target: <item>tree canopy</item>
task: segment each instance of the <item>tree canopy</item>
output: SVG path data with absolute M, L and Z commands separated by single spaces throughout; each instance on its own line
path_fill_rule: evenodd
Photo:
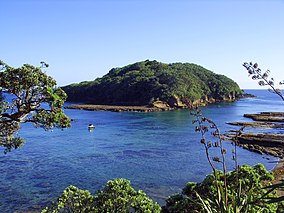
M 148 105 L 158 100 L 166 102 L 171 105 L 172 100 L 186 98 L 187 100 L 194 101 L 203 98 L 212 98 L 218 100 L 222 100 L 226 97 L 231 96 L 235 96 L 242 93 L 238 85 L 234 81 L 223 75 L 216 74 L 196 64 L 184 63 L 177 63 L 167 64 L 155 61 L 146 60 L 125 66 L 121 68 L 114 68 L 101 78 L 98 78 L 93 81 L 87 81 L 76 84 L 69 85 L 62 88 L 68 95 L 68 100 L 73 101 L 87 102 L 97 104 L 126 105 Z
M 36 127 L 40 127 L 46 130 L 56 127 L 65 128 L 70 126 L 70 119 L 64 113 L 62 109 L 64 102 L 67 97 L 66 93 L 60 88 L 56 87 L 56 81 L 41 70 L 49 66 L 45 63 L 41 61 L 42 67 L 37 67 L 27 64 L 25 64 L 18 68 L 14 68 L 0 61 L 0 141 L 0 145 L 5 147 L 7 152 L 11 150 L 11 149 L 20 147 L 23 143 L 23 139 L 19 137 L 15 137 L 22 123 L 33 123 Z
M 161 207 L 155 202 L 152 199 L 148 198 L 144 192 L 140 190 L 137 191 L 133 188 L 131 186 L 129 181 L 125 179 L 115 179 L 107 182 L 103 190 L 99 190 L 95 195 L 91 195 L 89 191 L 85 190 L 81 190 L 74 186 L 70 186 L 66 188 L 62 194 L 57 200 L 57 202 L 50 206 L 45 208 L 41 213 L 48 213 L 71 212 L 87 212 L 100 213 L 117 212 L 126 213 L 130 212 L 145 213 L 158 213 L 161 211 Z

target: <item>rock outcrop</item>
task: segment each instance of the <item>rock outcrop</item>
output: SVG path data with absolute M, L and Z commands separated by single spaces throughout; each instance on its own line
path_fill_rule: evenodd
M 250 118 L 256 121 L 260 121 L 273 122 L 284 122 L 284 112 L 260 112 L 262 113 L 254 114 L 244 114 L 244 117 Z
M 238 138 L 239 142 L 242 144 L 255 144 L 260 146 L 269 147 L 275 147 L 284 148 L 284 136 L 283 134 L 279 134 L 261 133 L 242 133 Z
M 238 126 L 253 127 L 270 128 L 280 128 L 284 129 L 284 124 L 279 123 L 267 122 L 225 122 L 228 124 Z
M 279 134 L 271 133 L 259 133 L 243 132 L 238 138 L 238 144 L 242 147 L 261 154 L 267 154 L 282 158 L 284 157 L 284 134 L 278 133 Z M 253 119 L 258 122 L 228 122 L 228 124 L 248 127 L 261 128 L 273 128 L 284 129 L 284 112 L 262 112 L 257 114 L 244 114 L 245 117 Z M 232 139 L 235 135 L 226 135 Z

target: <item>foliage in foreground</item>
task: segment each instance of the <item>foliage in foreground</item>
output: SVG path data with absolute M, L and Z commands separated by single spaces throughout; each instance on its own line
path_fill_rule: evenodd
M 46 130 L 54 127 L 65 128 L 70 126 L 70 120 L 63 112 L 62 108 L 67 96 L 64 91 L 56 86 L 56 81 L 41 70 L 49 65 L 43 62 L 41 67 L 35 67 L 26 63 L 22 67 L 16 68 L 11 67 L 0 60 L 0 141 L 0 145 L 6 148 L 5 152 L 18 148 L 24 143 L 23 139 L 15 136 L 20 128 L 22 123 L 32 123 L 37 127 L 45 128 Z M 4 100 L 7 98 L 11 100 Z
M 146 194 L 140 190 L 136 191 L 130 185 L 130 181 L 123 179 L 113 179 L 115 180 L 108 181 L 103 190 L 98 191 L 95 196 L 91 195 L 89 191 L 85 190 L 81 190 L 74 186 L 70 186 L 64 190 L 63 194 L 58 198 L 57 203 L 50 207 L 45 208 L 41 213 L 77 212 L 75 213 L 84 212 L 104 213 L 111 212 L 122 212 L 153 213 L 160 212 L 161 209 L 159 205 L 146 196 Z
M 239 206 L 244 206 L 239 212 L 276 212 L 279 203 L 269 203 L 262 199 L 268 190 L 264 187 L 268 185 L 273 179 L 273 175 L 265 169 L 265 168 L 261 163 L 253 167 L 246 165 L 240 166 L 238 173 L 238 178 L 239 184 L 242 189 L 241 194 L 237 196 L 239 200 L 236 199 L 237 186 L 236 179 L 236 170 L 227 173 L 228 204 L 228 208 L 226 212 L 235 212 L 234 206 L 236 206 L 233 202 L 239 202 Z M 222 192 L 220 195 L 216 187 L 214 174 L 210 174 L 200 183 L 189 182 L 183 190 L 181 194 L 172 195 L 166 202 L 166 206 L 163 207 L 163 212 L 168 213 L 179 212 L 183 213 L 188 212 L 201 212 L 206 211 L 204 204 L 213 212 L 218 212 L 219 207 L 214 205 L 216 204 L 215 200 L 218 199 L 218 195 L 222 196 Z M 219 183 L 217 185 L 224 187 L 223 174 L 220 170 L 217 173 Z M 269 197 L 276 197 L 276 191 L 275 190 L 269 193 Z
M 130 181 L 123 179 L 116 179 L 112 181 L 108 181 L 104 189 L 99 191 L 93 197 L 88 190 L 81 190 L 74 186 L 70 186 L 64 190 L 63 194 L 58 199 L 56 203 L 51 206 L 44 209 L 42 213 L 77 212 L 149 212 L 161 212 L 161 207 L 146 196 L 146 194 L 140 190 L 136 191 L 130 186 Z M 267 187 L 273 179 L 272 173 L 267 171 L 261 163 L 253 167 L 246 165 L 240 166 L 238 174 L 234 171 L 227 173 L 228 202 L 229 204 L 226 212 L 237 212 L 233 208 L 237 205 L 242 207 L 238 212 L 277 212 L 283 203 L 274 203 L 268 202 L 264 197 L 276 198 L 276 190 L 270 191 Z M 166 205 L 162 207 L 162 213 L 173 213 L 206 212 L 203 202 L 214 212 L 219 212 L 219 208 L 214 200 L 219 199 L 217 185 L 224 187 L 223 173 L 217 170 L 218 184 L 213 183 L 216 181 L 213 173 L 209 175 L 200 183 L 188 182 L 181 194 L 175 194 L 169 197 L 166 201 Z M 236 196 L 236 191 L 241 191 L 240 195 Z M 236 175 L 238 175 L 238 184 L 236 182 Z M 243 189 L 237 190 L 238 185 Z M 236 197 L 240 198 L 238 201 Z M 233 202 L 239 202 L 238 204 Z

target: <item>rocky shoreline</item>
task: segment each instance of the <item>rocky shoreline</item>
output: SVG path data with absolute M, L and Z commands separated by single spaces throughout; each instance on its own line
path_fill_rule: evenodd
M 244 114 L 244 117 L 250 118 L 256 121 L 274 122 L 284 122 L 284 112 L 261 112 L 257 114 Z
M 238 138 L 239 146 L 243 148 L 260 154 L 264 154 L 271 155 L 278 158 L 283 159 L 284 157 L 284 135 L 282 134 L 254 133 L 248 132 L 246 132 L 241 134 Z M 225 135 L 227 140 L 232 140 L 232 138 L 236 135 L 232 134 L 227 134 Z
M 269 128 L 273 128 L 275 129 L 279 128 L 279 129 L 283 128 L 284 130 L 284 124 L 280 123 L 266 122 L 226 122 L 226 124 L 238 126 L 253 127 Z
M 276 133 L 268 133 L 244 132 L 238 137 L 238 141 L 241 147 L 261 154 L 263 153 L 275 156 L 280 158 L 284 158 L 284 134 Z M 284 129 L 284 124 L 281 122 L 284 121 L 284 112 L 261 112 L 257 114 L 244 114 L 244 117 L 248 117 L 254 120 L 254 122 L 227 122 L 227 124 L 240 126 L 258 128 L 263 128 Z M 233 135 L 227 135 L 229 138 Z
M 86 110 L 95 111 L 103 111 L 122 112 L 153 112 L 162 111 L 173 110 L 173 108 L 167 107 L 163 107 L 145 106 L 121 106 L 103 105 L 85 104 L 71 104 L 73 105 L 66 106 L 63 108 L 70 109 Z
M 238 138 L 239 146 L 245 149 L 261 154 L 265 154 L 274 156 L 280 158 L 277 164 L 273 170 L 274 176 L 275 178 L 274 183 L 280 183 L 284 178 L 284 134 L 276 133 L 278 134 L 266 133 L 259 133 L 243 132 Z M 247 127 L 258 128 L 265 128 L 280 129 L 284 130 L 284 112 L 262 112 L 257 114 L 244 114 L 244 117 L 251 118 L 255 122 L 228 122 L 227 124 Z M 279 188 L 278 193 L 279 196 L 284 196 L 284 190 Z M 232 137 L 232 135 L 228 137 Z
M 174 97 L 169 103 L 162 101 L 156 101 L 150 105 L 139 106 L 117 105 L 94 104 L 74 104 L 67 106 L 63 108 L 70 109 L 88 110 L 95 111 L 102 111 L 123 112 L 149 112 L 166 111 L 185 108 L 189 108 L 189 105 L 196 106 L 205 106 L 212 103 L 225 102 L 230 102 L 241 99 L 241 98 L 245 98 L 256 97 L 252 95 L 244 93 L 245 94 L 240 94 L 237 96 L 224 97 L 221 99 L 216 99 L 205 97 L 202 98 L 193 102 L 187 103 L 183 103 L 178 97 Z

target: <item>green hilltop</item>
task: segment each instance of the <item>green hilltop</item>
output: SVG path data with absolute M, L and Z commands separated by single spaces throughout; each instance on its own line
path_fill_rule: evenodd
M 204 103 L 220 101 L 233 101 L 238 95 L 243 94 L 237 83 L 224 75 L 216 74 L 198 65 L 189 63 L 175 63 L 167 64 L 155 61 L 146 60 L 125 66 L 121 68 L 114 68 L 101 78 L 98 78 L 93 81 L 86 81 L 76 84 L 69 85 L 61 88 L 68 94 L 68 101 L 90 103 L 94 104 L 135 106 L 144 105 L 151 105 L 158 102 L 167 104 L 171 107 L 180 107 L 184 106 L 184 100 L 186 99 L 191 102 L 199 102 Z

